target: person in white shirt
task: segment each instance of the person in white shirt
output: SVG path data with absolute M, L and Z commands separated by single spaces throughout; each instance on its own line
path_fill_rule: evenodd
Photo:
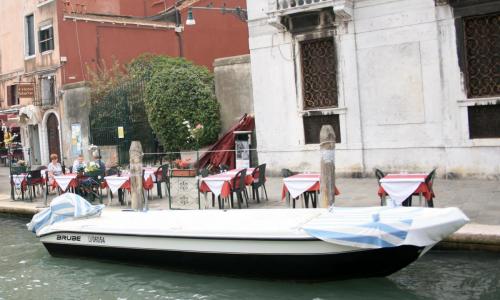
M 80 154 L 74 162 L 73 164 L 72 171 L 73 173 L 77 173 L 79 169 L 84 168 L 86 167 L 86 163 L 85 163 L 83 155 Z
M 62 175 L 62 167 L 60 163 L 58 161 L 58 155 L 56 154 L 51 154 L 50 156 L 51 162 L 48 164 L 47 169 L 49 176 L 50 177 Z

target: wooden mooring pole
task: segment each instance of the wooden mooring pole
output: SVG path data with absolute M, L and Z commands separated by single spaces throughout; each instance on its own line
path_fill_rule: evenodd
M 130 173 L 131 195 L 131 205 L 132 209 L 142 211 L 143 207 L 143 188 L 142 183 L 143 179 L 142 170 L 142 166 L 143 152 L 142 147 L 140 141 L 132 141 L 131 146 L 129 151 L 130 159 Z
M 336 138 L 332 125 L 323 125 L 320 132 L 320 146 L 321 162 L 320 193 L 321 197 L 319 203 L 319 207 L 323 208 L 327 208 L 334 204 L 335 196 L 335 142 Z

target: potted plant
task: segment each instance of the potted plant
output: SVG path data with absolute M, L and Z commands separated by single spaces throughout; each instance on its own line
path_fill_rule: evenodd
M 189 159 L 177 159 L 173 162 L 173 166 L 176 167 L 172 169 L 172 176 L 175 177 L 192 177 L 196 176 L 196 172 L 194 168 L 192 168 L 192 166 L 191 159 L 187 158 Z

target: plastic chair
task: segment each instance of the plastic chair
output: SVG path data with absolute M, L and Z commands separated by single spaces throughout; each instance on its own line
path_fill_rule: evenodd
M 238 206 L 241 210 L 241 203 L 246 200 L 246 205 L 248 209 L 248 196 L 245 183 L 246 171 L 246 169 L 243 169 L 237 173 L 235 177 L 231 180 L 231 194 L 230 192 L 231 207 L 233 207 L 233 193 L 236 193 Z
M 157 187 L 157 193 L 160 198 L 163 198 L 161 184 L 165 183 L 166 187 L 166 191 L 170 199 L 170 180 L 169 165 L 167 164 L 166 164 L 159 166 L 155 173 L 155 178 L 156 176 L 154 183 L 156 183 Z
M 41 170 L 31 170 L 33 171 L 28 171 L 26 178 L 27 185 L 27 189 L 29 193 L 30 201 L 32 201 L 34 197 L 35 199 L 36 197 L 36 186 L 40 187 L 44 185 L 44 181 L 41 172 Z
M 220 164 L 219 167 L 220 172 L 226 172 L 230 170 L 228 169 L 230 169 L 228 165 L 222 164 Z
M 377 179 L 377 182 L 379 187 L 379 189 L 381 185 L 380 180 L 385 177 L 386 174 L 384 172 L 377 168 L 373 168 L 374 172 Z M 385 195 L 381 195 L 380 198 L 380 205 L 383 206 L 385 205 Z
M 435 196 L 435 194 L 433 190 L 433 185 L 436 172 L 436 168 L 435 168 L 428 174 L 425 180 L 425 184 L 426 184 L 431 194 L 430 200 L 426 201 L 428 207 L 434 207 L 433 200 L 433 199 Z
M 259 188 L 262 187 L 264 191 L 266 198 L 267 202 L 268 200 L 267 191 L 265 186 L 266 178 L 265 174 L 266 170 L 266 164 L 261 164 L 254 169 L 252 173 L 253 180 L 251 185 L 252 187 L 252 195 L 254 200 L 257 199 L 257 202 L 260 202 L 259 192 Z

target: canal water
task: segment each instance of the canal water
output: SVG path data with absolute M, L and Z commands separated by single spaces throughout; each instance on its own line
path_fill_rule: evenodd
M 0 299 L 179 299 L 308 299 L 312 300 L 331 299 L 449 299 L 457 300 L 480 299 L 500 300 L 500 255 L 492 253 L 478 252 L 456 252 L 432 251 L 415 263 L 401 271 L 387 278 L 311 283 L 283 281 L 265 281 L 174 272 L 156 268 L 80 259 L 52 258 L 33 235 L 26 230 L 25 224 L 29 220 L 0 215 Z

